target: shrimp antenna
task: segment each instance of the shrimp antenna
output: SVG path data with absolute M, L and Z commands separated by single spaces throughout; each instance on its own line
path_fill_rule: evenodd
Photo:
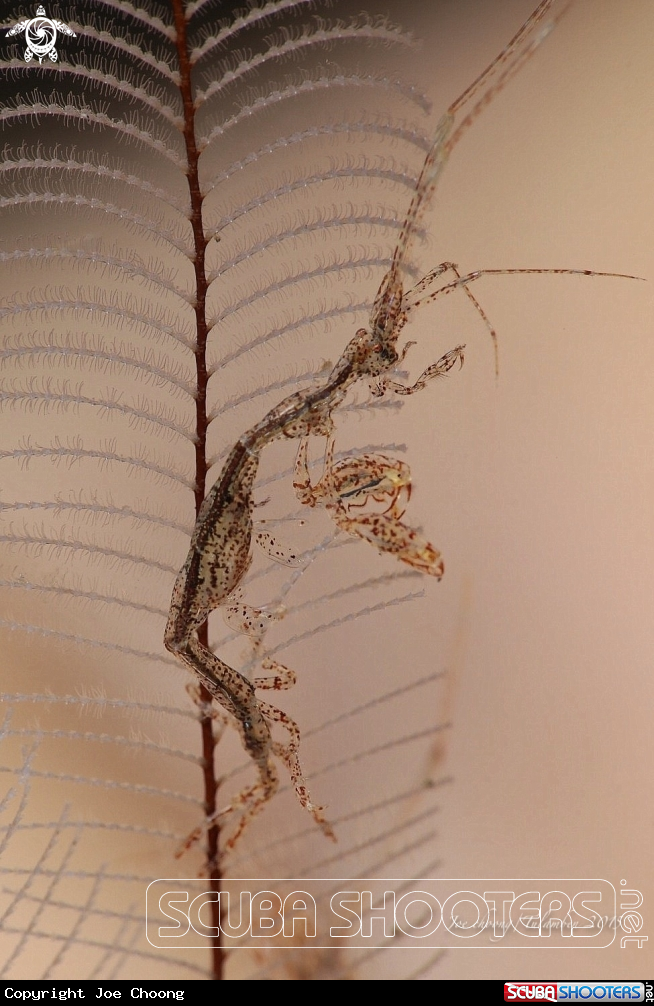
M 543 0 L 500 53 L 478 76 L 452 104 L 438 122 L 433 143 L 425 159 L 394 253 L 389 273 L 395 277 L 404 269 L 409 257 L 409 253 L 417 232 L 419 222 L 435 189 L 442 170 L 451 152 L 464 134 L 482 111 L 505 87 L 531 57 L 569 7 L 565 6 L 554 20 L 547 22 L 522 50 L 518 51 L 525 40 L 549 12 L 556 0 Z M 486 86 L 486 90 L 456 127 L 457 114 Z M 502 67 L 506 67 L 494 83 L 489 83 Z M 519 51 L 515 59 L 510 58 Z

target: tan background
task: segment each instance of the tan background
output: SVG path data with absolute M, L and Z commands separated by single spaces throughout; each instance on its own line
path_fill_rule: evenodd
M 448 559 L 448 574 L 434 597 L 433 644 L 458 668 L 449 767 L 456 779 L 445 801 L 441 842 L 446 876 L 603 876 L 645 892 L 645 933 L 651 936 L 646 909 L 652 894 L 650 785 L 653 755 L 648 730 L 652 698 L 652 484 L 651 196 L 650 45 L 654 28 L 651 5 L 577 2 L 529 64 L 462 140 L 439 190 L 432 228 L 438 258 L 451 258 L 465 269 L 488 266 L 564 266 L 630 272 L 648 282 L 546 277 L 481 280 L 475 290 L 500 334 L 500 379 L 494 388 L 490 352 L 482 326 L 471 321 L 465 335 L 470 351 L 464 372 L 447 385 L 448 402 L 432 427 L 423 402 L 414 401 L 424 433 L 417 496 L 429 527 L 449 527 L 451 539 L 438 538 Z M 450 953 L 437 972 L 441 978 L 623 976 L 646 970 L 653 950 L 632 950 Z M 510 26 L 530 9 L 528 4 L 466 5 L 454 29 L 459 34 L 458 59 L 444 41 L 448 19 L 430 29 L 435 80 L 446 62 L 446 94 L 474 51 L 489 53 L 497 43 L 489 39 L 505 15 Z

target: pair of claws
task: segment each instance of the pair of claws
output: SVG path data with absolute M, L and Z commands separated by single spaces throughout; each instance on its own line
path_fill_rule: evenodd
M 444 568 L 438 551 L 417 531 L 403 523 L 402 519 L 411 495 L 411 477 L 409 467 L 402 461 L 379 454 L 367 454 L 356 457 L 348 457 L 334 464 L 334 440 L 330 437 L 325 454 L 325 471 L 320 481 L 312 487 L 309 476 L 307 462 L 308 440 L 302 440 L 298 453 L 294 486 L 301 503 L 310 506 L 323 506 L 340 529 L 368 541 L 381 552 L 389 553 L 414 568 L 439 578 L 443 575 Z M 384 509 L 378 511 L 373 504 L 382 504 Z

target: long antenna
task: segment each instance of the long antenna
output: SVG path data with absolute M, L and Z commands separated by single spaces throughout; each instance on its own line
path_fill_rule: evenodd
M 538 47 L 567 10 L 568 4 L 563 8 L 554 21 L 548 22 L 518 55 L 515 59 L 511 59 L 523 42 L 543 20 L 557 0 L 543 0 L 498 55 L 450 106 L 437 125 L 433 143 L 425 159 L 393 256 L 389 277 L 397 278 L 399 273 L 404 270 L 420 219 L 434 191 L 442 170 L 450 154 L 463 135 L 481 112 L 504 88 L 512 78 L 534 54 Z M 457 115 L 484 86 L 485 91 L 455 129 Z M 506 67 L 494 84 L 489 83 L 502 67 Z

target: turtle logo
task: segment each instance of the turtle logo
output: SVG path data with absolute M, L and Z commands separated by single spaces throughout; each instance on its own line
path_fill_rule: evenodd
M 36 16 L 32 19 L 20 21 L 7 32 L 7 37 L 24 32 L 27 47 L 24 54 L 25 61 L 29 62 L 36 56 L 41 64 L 47 55 L 53 63 L 58 61 L 58 55 L 55 45 L 58 31 L 77 38 L 75 32 L 59 20 L 47 18 L 44 7 L 40 5 L 36 11 Z

